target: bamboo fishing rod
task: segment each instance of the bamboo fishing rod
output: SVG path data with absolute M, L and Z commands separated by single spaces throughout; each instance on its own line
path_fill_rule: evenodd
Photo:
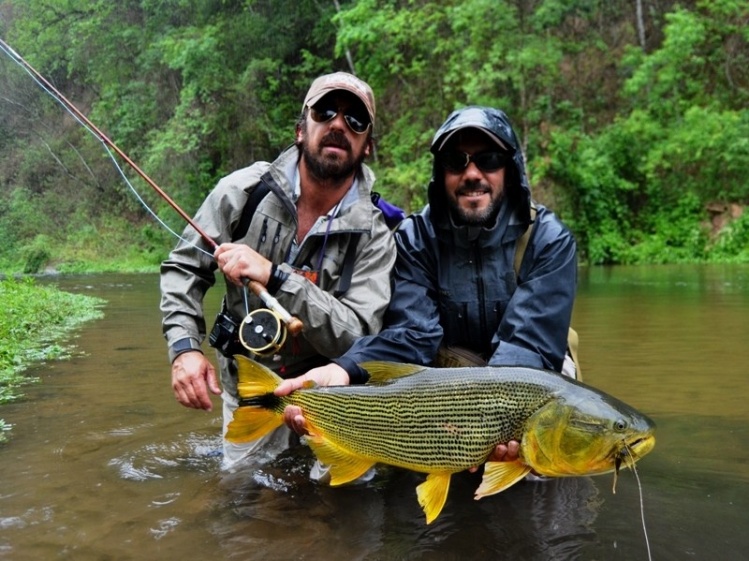
M 66 108 L 87 125 L 96 136 L 116 153 L 160 196 L 196 231 L 211 248 L 215 250 L 219 245 L 163 190 L 124 152 L 95 125 L 71 102 L 40 73 L 0 37 L 0 44 L 5 52 L 41 82 L 47 90 L 53 94 Z M 259 281 L 245 279 L 247 285 L 263 302 L 270 309 L 276 313 L 286 325 L 288 331 L 295 335 L 302 331 L 303 323 L 299 319 L 291 315 L 266 289 Z

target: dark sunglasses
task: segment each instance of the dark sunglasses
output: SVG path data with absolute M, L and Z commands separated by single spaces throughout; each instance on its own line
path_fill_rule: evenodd
M 464 171 L 472 161 L 481 172 L 493 172 L 505 167 L 508 163 L 510 159 L 510 154 L 506 152 L 496 151 L 487 151 L 474 154 L 468 154 L 463 152 L 453 151 L 447 151 L 439 153 L 439 160 L 445 170 L 454 173 L 460 173 Z
M 362 134 L 366 132 L 371 124 L 370 120 L 353 106 L 343 110 L 343 117 L 351 131 L 357 134 Z M 310 115 L 315 122 L 321 123 L 325 123 L 334 119 L 341 111 L 339 107 L 333 104 L 327 103 L 318 103 L 317 105 L 310 107 Z

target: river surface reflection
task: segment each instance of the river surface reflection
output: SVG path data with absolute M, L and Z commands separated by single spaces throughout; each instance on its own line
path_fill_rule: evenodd
M 459 559 L 580 560 L 648 559 L 638 486 L 632 472 L 622 472 L 613 495 L 611 475 L 519 484 L 503 493 L 477 502 L 471 498 L 479 480 L 469 473 L 454 477 L 447 504 L 438 520 L 426 527 L 413 490 L 424 476 L 395 470 L 381 470 L 370 484 L 341 488 L 313 485 L 304 476 L 312 458 L 306 448 L 294 448 L 267 465 L 230 474 L 220 472 L 219 414 L 182 409 L 173 399 L 158 310 L 157 275 L 97 276 L 49 278 L 62 289 L 106 298 L 105 318 L 84 326 L 72 339 L 75 349 L 72 359 L 41 365 L 31 371 L 42 383 L 27 388 L 25 401 L 3 407 L 1 416 L 14 426 L 11 441 L 0 448 L 0 560 L 244 559 L 249 560 L 444 560 Z M 573 323 L 581 336 L 581 358 L 585 381 L 628 402 L 653 418 L 658 425 L 656 449 L 639 464 L 645 523 L 654 560 L 744 560 L 749 550 L 746 522 L 749 509 L 749 383 L 749 266 L 663 267 L 583 269 Z M 218 287 L 207 304 L 207 316 L 214 316 L 220 295 Z

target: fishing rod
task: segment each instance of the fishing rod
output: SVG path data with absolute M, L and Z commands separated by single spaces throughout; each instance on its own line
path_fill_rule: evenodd
M 162 189 L 124 152 L 95 125 L 71 102 L 42 75 L 0 37 L 0 46 L 4 51 L 42 84 L 44 89 L 53 96 L 69 111 L 87 126 L 106 146 L 110 148 L 121 158 L 160 196 L 195 230 L 212 249 L 216 249 L 219 245 Z M 267 290 L 260 282 L 243 278 L 245 283 L 284 324 L 287 330 L 294 335 L 298 334 L 303 328 L 303 323 L 297 318 L 291 315 Z M 276 343 L 280 338 L 280 329 L 278 336 L 272 336 Z M 252 324 L 251 313 L 248 318 Z M 248 332 L 251 330 L 242 330 Z

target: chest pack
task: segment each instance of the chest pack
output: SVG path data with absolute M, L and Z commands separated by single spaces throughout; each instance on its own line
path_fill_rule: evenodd
M 270 191 L 270 187 L 265 181 L 261 180 L 248 196 L 239 221 L 231 236 L 232 242 L 242 239 L 247 233 L 256 210 L 261 202 Z M 354 268 L 357 247 L 361 236 L 360 232 L 351 233 L 351 239 L 344 256 L 339 287 L 333 294 L 338 298 L 347 292 L 350 286 Z M 388 226 L 392 231 L 405 217 L 405 211 L 387 201 L 378 193 L 373 191 L 371 195 L 372 204 L 382 212 Z

